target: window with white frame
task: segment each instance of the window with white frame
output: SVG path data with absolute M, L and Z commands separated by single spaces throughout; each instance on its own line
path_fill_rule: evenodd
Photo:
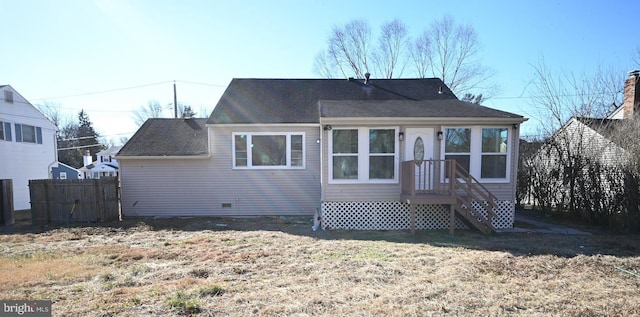
M 398 144 L 396 140 L 396 128 L 366 128 L 338 129 L 334 128 L 331 132 L 330 147 L 331 162 L 329 166 L 331 179 L 334 182 L 378 182 L 382 183 L 397 182 L 398 166 Z
M 288 168 L 304 168 L 305 155 L 304 144 L 304 133 L 300 132 L 283 133 L 257 132 L 251 133 L 233 133 L 233 168 L 254 168 L 259 169 Z
M 470 171 L 471 163 L 471 128 L 447 128 L 445 131 L 445 159 L 450 160 L 454 160 L 467 171 Z
M 445 129 L 444 148 L 444 158 L 454 160 L 476 178 L 487 181 L 502 181 L 508 178 L 509 159 L 510 155 L 509 150 L 509 128 L 505 127 L 452 127 Z
M 507 128 L 482 128 L 481 171 L 481 178 L 506 178 L 508 130 Z

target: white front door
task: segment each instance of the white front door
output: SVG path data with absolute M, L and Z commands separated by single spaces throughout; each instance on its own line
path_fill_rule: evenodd
M 424 145 L 424 159 L 427 160 L 433 159 L 434 155 L 434 128 L 406 128 L 405 133 L 405 148 L 403 161 L 412 160 L 414 159 L 414 146 L 417 139 L 419 136 L 421 138 Z
M 414 160 L 414 156 L 416 143 L 416 140 L 421 139 L 423 146 L 423 160 L 432 160 L 434 157 L 434 128 L 405 128 L 405 144 L 403 161 Z M 433 166 L 429 166 L 423 163 L 424 164 L 416 165 L 415 178 L 415 185 L 417 190 L 431 190 L 433 182 L 431 178 L 433 171 Z

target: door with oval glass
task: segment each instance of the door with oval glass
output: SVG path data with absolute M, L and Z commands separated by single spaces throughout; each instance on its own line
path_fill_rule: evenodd
M 434 156 L 434 128 L 405 128 L 405 145 L 403 161 L 415 160 L 416 165 L 415 172 L 415 182 L 416 190 L 429 190 L 433 189 L 433 181 L 431 177 L 433 173 L 433 166 L 427 162 L 423 162 L 423 160 L 432 160 Z

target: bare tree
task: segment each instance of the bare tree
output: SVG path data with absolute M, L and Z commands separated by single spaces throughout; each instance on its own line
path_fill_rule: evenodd
M 585 216 L 595 223 L 605 224 L 612 219 L 617 219 L 614 214 L 627 212 L 622 210 L 624 193 L 628 188 L 621 184 L 622 170 L 613 158 L 618 156 L 617 147 L 611 141 L 611 131 L 616 125 L 606 118 L 621 104 L 624 79 L 624 72 L 612 68 L 598 67 L 592 72 L 577 75 L 572 72 L 552 72 L 542 59 L 533 67 L 534 75 L 529 92 L 532 96 L 532 105 L 538 112 L 537 116 L 547 140 L 541 148 L 529 161 L 533 194 L 537 202 L 545 209 Z
M 45 101 L 42 103 L 34 105 L 43 115 L 53 123 L 56 127 L 61 128 L 65 125 L 70 121 L 70 117 L 64 115 L 61 110 L 61 104 L 54 102 Z
M 142 126 L 147 119 L 152 118 L 171 118 L 174 116 L 173 111 L 173 105 L 162 106 L 158 101 L 154 100 L 149 100 L 145 106 L 140 106 L 140 108 L 133 111 L 133 115 L 132 118 L 138 127 Z M 176 110 L 180 117 L 187 117 L 185 116 L 194 117 L 197 115 L 190 105 L 178 103 Z M 171 114 L 169 115 L 167 110 L 171 110 Z
M 328 47 L 325 53 L 319 56 L 324 59 L 325 67 L 323 68 L 331 69 L 331 74 L 335 76 L 337 72 L 344 77 L 355 76 L 359 78 L 364 78 L 364 74 L 369 71 L 368 59 L 370 58 L 370 47 L 371 29 L 368 23 L 364 20 L 354 20 L 348 23 L 343 27 L 334 26 L 328 41 Z M 324 61 L 316 60 L 316 65 Z
M 425 31 L 410 45 L 409 50 L 410 56 L 413 63 L 415 72 L 419 78 L 426 78 L 430 76 L 431 60 L 431 56 L 433 56 L 432 39 L 429 32 Z
M 159 118 L 164 117 L 163 113 L 166 107 L 161 106 L 159 102 L 155 100 L 151 100 L 147 102 L 146 106 L 141 106 L 138 110 L 134 110 L 132 119 L 133 119 L 135 124 L 139 127 L 142 126 L 147 119 L 152 118 Z
M 624 72 L 611 67 L 597 67 L 593 73 L 583 73 L 578 75 L 573 72 L 562 72 L 556 73 L 551 71 L 542 57 L 539 62 L 532 66 L 534 70 L 534 77 L 531 82 L 530 94 L 532 95 L 531 104 L 537 113 L 532 115 L 541 122 L 547 136 L 552 134 L 573 117 L 583 117 L 604 118 L 622 104 L 623 84 L 625 80 Z
M 315 56 L 314 62 L 313 71 L 320 76 L 324 78 L 333 78 L 333 71 L 334 67 L 331 62 L 328 58 L 325 51 L 322 51 Z
M 381 34 L 379 38 L 379 46 L 373 55 L 377 72 L 386 78 L 393 78 L 395 73 L 396 77 L 401 76 L 405 63 L 405 53 L 408 43 L 408 32 L 404 24 L 400 20 L 396 19 L 393 21 L 383 24 L 381 28 Z
M 460 95 L 477 90 L 482 90 L 486 100 L 497 88 L 489 80 L 495 75 L 493 71 L 481 63 L 479 54 L 480 46 L 477 33 L 471 25 L 458 25 L 452 16 L 446 16 L 442 19 L 434 21 L 415 41 L 411 47 L 411 57 L 417 73 L 420 77 L 439 77 L 451 90 Z
M 458 95 L 469 93 L 476 95 L 482 94 L 484 101 L 497 92 L 497 86 L 490 80 L 495 73 L 481 63 L 479 54 L 480 46 L 477 33 L 471 25 L 458 25 L 452 17 L 447 16 L 435 22 L 412 42 L 409 37 L 409 33 L 404 23 L 396 19 L 381 26 L 377 47 L 371 45 L 372 32 L 365 20 L 355 20 L 342 27 L 334 27 L 329 37 L 327 49 L 316 55 L 314 62 L 314 72 L 325 78 L 350 77 L 364 78 L 365 73 L 374 71 L 373 77 L 382 78 L 392 78 L 401 76 L 406 69 L 413 76 L 421 78 L 432 77 L 439 78 Z M 413 66 L 405 69 L 408 64 Z

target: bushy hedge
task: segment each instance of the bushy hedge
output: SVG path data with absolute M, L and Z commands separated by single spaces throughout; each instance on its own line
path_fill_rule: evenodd
M 635 168 L 618 164 L 605 164 L 585 156 L 574 155 L 565 157 L 564 159 L 546 160 L 539 157 L 528 158 L 524 157 L 518 177 L 518 199 L 529 197 L 536 208 L 552 213 L 567 214 L 585 219 L 594 224 L 604 226 L 620 232 L 640 231 L 640 175 Z

